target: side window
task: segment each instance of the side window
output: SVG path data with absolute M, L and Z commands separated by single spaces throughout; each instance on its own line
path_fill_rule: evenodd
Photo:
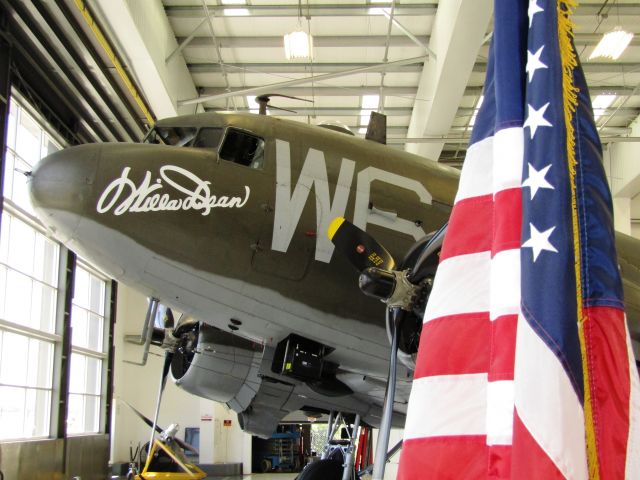
M 264 140 L 260 138 L 244 132 L 229 128 L 219 154 L 222 159 L 254 168 L 259 169 L 263 168 L 264 156 Z
M 191 146 L 191 143 L 196 135 L 196 131 L 195 127 L 156 127 L 144 138 L 144 143 L 163 143 L 166 145 L 172 145 L 176 147 L 187 147 Z
M 193 147 L 200 148 L 206 148 L 217 149 L 219 145 L 222 136 L 223 130 L 222 128 L 201 128 L 198 132 Z

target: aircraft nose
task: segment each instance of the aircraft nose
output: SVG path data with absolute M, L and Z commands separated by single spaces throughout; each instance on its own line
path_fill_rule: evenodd
M 92 192 L 102 146 L 98 144 L 88 144 L 69 148 L 56 152 L 42 159 L 35 167 L 30 178 L 29 187 L 32 204 L 47 227 L 54 231 L 61 241 L 65 241 L 73 235 L 81 216 L 85 214 Z

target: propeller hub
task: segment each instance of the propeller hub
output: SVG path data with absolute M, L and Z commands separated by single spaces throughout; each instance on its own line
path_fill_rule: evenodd
M 359 278 L 359 288 L 368 296 L 379 299 L 386 304 L 390 308 L 400 308 L 404 310 L 411 311 L 413 304 L 418 292 L 419 287 L 411 283 L 408 278 L 409 270 L 401 271 L 390 271 L 374 267 L 370 267 L 362 271 Z

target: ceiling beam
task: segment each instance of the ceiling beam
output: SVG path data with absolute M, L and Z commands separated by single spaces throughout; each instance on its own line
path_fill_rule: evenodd
M 382 35 L 360 36 L 313 36 L 314 48 L 370 47 L 386 47 L 386 36 Z M 220 48 L 283 48 L 283 36 L 257 36 L 253 37 L 243 36 L 233 37 L 223 36 L 217 38 Z M 189 47 L 199 47 L 210 48 L 213 44 L 211 37 L 203 35 L 196 35 L 191 38 L 181 36 L 175 38 L 180 45 L 187 41 Z M 602 34 L 576 34 L 574 38 L 576 46 L 594 46 L 602 39 Z M 389 47 L 415 47 L 415 42 L 405 35 L 392 35 L 389 39 Z M 421 43 L 428 44 L 431 37 L 425 35 L 416 37 Z M 640 35 L 635 35 L 631 42 L 632 47 L 640 45 Z
M 377 83 L 374 85 L 366 85 L 354 87 L 327 86 L 303 87 L 286 87 L 277 89 L 277 93 L 298 97 L 355 96 L 374 94 L 378 94 L 380 89 Z M 592 96 L 603 94 L 611 94 L 619 96 L 628 96 L 635 92 L 640 95 L 634 88 L 622 86 L 597 86 L 588 88 Z M 402 87 L 385 86 L 384 90 L 385 96 L 393 96 L 411 98 L 415 97 L 417 91 L 417 87 L 402 86 Z M 227 92 L 226 87 L 210 87 L 202 85 L 198 85 L 198 90 L 202 96 L 217 95 L 223 94 Z M 483 86 L 466 86 L 464 93 L 464 97 L 473 97 L 482 95 L 483 91 Z M 261 87 L 257 85 L 245 87 L 249 89 L 255 89 Z
M 456 116 L 460 114 L 458 107 L 462 99 L 479 50 L 485 39 L 487 29 L 493 10 L 493 3 L 489 0 L 476 0 L 472 2 L 461 0 L 453 0 L 440 3 L 433 25 L 429 47 L 435 52 L 435 56 L 430 55 L 421 74 L 408 132 L 408 137 L 433 137 L 447 134 Z M 439 158 L 444 142 L 428 144 L 413 143 L 406 145 L 406 151 L 428 158 Z
M 602 33 L 598 34 L 586 33 L 576 34 L 574 37 L 574 42 L 577 47 L 584 46 L 593 46 L 597 45 L 602 38 Z M 640 45 L 640 38 L 637 34 L 632 39 L 630 43 L 631 46 L 636 46 Z
M 328 4 L 303 6 L 302 11 L 303 16 L 358 16 L 370 14 L 381 14 L 381 9 L 386 8 L 384 4 L 375 5 L 361 3 L 357 4 Z M 217 16 L 229 16 L 235 8 L 247 10 L 251 16 L 271 17 L 298 16 L 300 11 L 296 2 L 286 5 L 277 4 L 265 5 L 241 5 L 237 6 L 209 5 L 209 10 Z M 414 16 L 418 15 L 429 16 L 435 15 L 439 3 L 435 1 L 427 1 L 419 4 L 404 4 L 398 1 L 395 6 L 394 16 Z M 168 17 L 194 18 L 198 19 L 203 17 L 201 6 L 191 5 L 179 6 L 166 6 L 165 11 Z M 602 1 L 595 2 L 581 3 L 574 13 L 573 17 L 595 17 L 602 8 Z M 622 4 L 618 3 L 615 7 L 615 14 L 622 16 L 635 16 L 640 15 L 640 4 Z
M 379 94 L 380 89 L 379 85 L 372 85 L 370 86 L 346 87 L 324 87 L 320 86 L 308 87 L 287 87 L 278 89 L 271 93 L 279 93 L 285 95 L 300 97 L 345 96 L 358 96 L 370 94 Z M 402 96 L 410 98 L 414 97 L 418 87 L 385 87 L 384 92 L 385 96 Z M 228 92 L 224 87 L 203 87 L 198 89 L 202 96 L 218 95 Z M 252 89 L 260 88 L 258 86 L 246 87 Z
M 385 47 L 386 43 L 387 37 L 383 35 L 361 36 L 319 36 L 313 35 L 313 49 L 320 48 L 366 47 Z M 231 37 L 222 36 L 224 37 L 217 37 L 217 43 L 222 48 L 283 48 L 283 36 L 263 36 L 249 37 L 245 36 Z M 389 38 L 389 45 L 393 47 L 413 47 L 417 45 L 410 38 L 405 35 L 394 35 Z M 188 48 L 195 48 L 199 47 L 210 48 L 213 44 L 212 40 L 210 36 L 194 36 L 188 43 Z M 426 43 L 430 40 L 428 36 L 416 36 L 420 41 Z M 181 44 L 189 38 L 187 37 L 176 37 L 177 42 Z
M 345 116 L 350 116 L 359 117 L 362 111 L 361 107 L 310 107 L 304 106 L 299 108 L 295 107 L 295 111 L 281 111 L 273 112 L 273 117 L 308 116 L 338 117 Z M 407 116 L 411 115 L 412 107 L 391 107 L 385 109 L 385 115 L 390 117 L 397 116 Z M 236 111 L 240 113 L 251 113 L 257 111 L 244 107 L 238 107 Z M 206 108 L 205 111 L 220 111 L 220 109 L 214 108 Z
M 321 107 L 303 106 L 299 108 L 294 107 L 294 112 L 281 111 L 273 112 L 273 115 L 277 117 L 286 116 L 356 116 L 360 116 L 362 109 L 359 107 Z M 414 107 L 390 107 L 385 109 L 385 115 L 390 116 L 411 115 Z M 622 108 L 617 110 L 617 115 L 636 116 L 640 114 L 640 108 Z M 469 116 L 474 112 L 474 108 L 466 107 L 456 107 L 457 116 Z M 413 137 L 432 137 L 448 135 L 450 129 L 454 128 L 449 125 L 443 134 L 427 134 L 419 135 L 409 134 Z M 237 112 L 252 112 L 252 109 L 245 107 L 238 107 Z M 617 109 L 612 108 L 604 110 L 604 116 L 612 112 Z M 209 108 L 205 109 L 208 111 L 219 111 L 220 108 Z
M 574 12 L 573 17 L 581 17 L 596 16 L 603 11 L 612 15 L 628 16 L 633 15 L 640 15 L 640 7 L 637 3 L 633 4 L 625 4 L 617 2 L 611 9 L 602 10 L 603 4 L 603 0 L 592 2 L 581 2 L 579 6 Z
M 324 74 L 308 76 L 274 83 L 251 89 L 245 88 L 214 96 L 199 96 L 195 98 L 179 102 L 182 106 L 194 104 L 198 104 L 211 101 L 240 96 L 253 95 L 270 93 L 279 88 L 301 85 L 311 82 L 319 82 L 362 73 L 375 72 L 385 72 L 391 67 L 401 65 L 411 65 L 417 63 L 422 63 L 426 55 L 422 55 L 417 57 L 408 58 L 386 63 L 370 64 L 367 66 L 354 69 L 343 69 Z
M 308 63 L 225 63 L 225 68 L 228 74 L 239 73 L 271 73 L 284 74 L 293 73 L 309 74 L 313 71 L 314 74 L 321 73 L 333 73 L 342 70 L 351 70 L 363 68 L 374 67 L 381 64 L 377 63 L 350 63 L 314 63 L 313 66 Z M 418 73 L 422 70 L 423 62 L 419 61 L 415 63 L 407 65 L 389 63 L 385 68 L 386 73 Z M 189 70 L 192 74 L 209 73 L 217 74 L 222 73 L 219 64 L 209 63 L 191 63 L 187 65 Z
M 250 16 L 265 17 L 297 17 L 301 14 L 297 2 L 286 5 L 240 5 L 236 6 L 208 5 L 209 11 L 217 17 L 234 16 L 234 10 L 243 10 L 238 15 L 246 16 L 246 10 Z M 358 4 L 334 4 L 302 5 L 302 15 L 314 17 L 333 17 L 375 15 L 382 15 L 382 8 L 389 6 L 384 4 L 374 5 L 362 3 Z M 418 4 L 402 4 L 398 2 L 394 9 L 394 16 L 435 16 L 438 6 L 437 0 Z M 166 6 L 165 11 L 168 17 L 174 17 L 198 19 L 203 18 L 202 6 L 188 5 L 186 6 Z
M 627 74 L 632 73 L 640 73 L 640 64 L 636 62 L 584 62 L 582 65 L 583 70 L 586 74 L 593 73 Z M 473 72 L 486 74 L 487 64 L 484 62 L 474 64 Z
M 182 109 L 177 106 L 177 101 L 196 94 L 195 86 L 182 57 L 176 56 L 167 64 L 164 60 L 177 46 L 173 32 L 161 4 L 157 2 L 129 2 L 125 0 L 95 0 L 93 4 L 104 25 L 112 27 L 104 33 L 120 48 L 124 59 L 129 60 L 125 66 L 137 81 L 156 117 L 161 118 L 194 112 L 194 108 Z

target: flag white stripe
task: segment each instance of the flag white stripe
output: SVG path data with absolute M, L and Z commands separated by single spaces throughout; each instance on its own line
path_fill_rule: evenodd
M 491 194 L 493 193 L 492 169 L 493 157 L 493 137 L 492 136 L 475 143 L 468 148 L 464 164 L 459 183 L 458 191 L 456 195 L 455 203 L 468 198 Z
M 424 316 L 425 323 L 436 318 L 457 314 L 489 311 L 489 278 L 491 262 L 490 251 L 447 258 L 440 263 L 434 284 Z
M 521 420 L 537 443 L 554 463 L 566 479 L 582 480 L 588 478 L 584 424 L 584 415 L 582 405 L 573 388 L 561 363 L 548 347 L 532 329 L 520 313 L 517 328 L 517 345 L 514 376 L 515 386 L 515 406 Z
M 629 480 L 640 480 L 640 383 L 638 378 L 633 349 L 631 343 L 627 320 L 625 314 L 625 326 L 627 345 L 629 363 L 630 381 L 629 425 L 629 431 L 627 447 L 626 466 L 626 474 L 625 478 Z
M 514 399 L 514 382 L 511 380 L 489 382 L 487 392 L 487 445 L 511 445 L 512 441 L 513 427 Z
M 486 435 L 487 374 L 468 374 L 466 375 L 452 375 L 428 377 L 424 377 L 414 380 L 410 397 L 404 433 L 404 440 L 440 436 L 467 435 Z
M 515 127 L 501 130 L 495 133 L 494 139 L 493 164 L 493 190 L 494 194 L 502 190 L 513 188 L 520 188 L 522 181 L 524 151 L 524 136 L 522 127 Z
M 499 252 L 494 256 L 491 262 L 491 269 L 490 310 L 490 317 L 492 321 L 503 315 L 515 315 L 519 313 L 521 292 L 520 273 L 521 269 L 520 258 L 520 249 L 512 249 Z

